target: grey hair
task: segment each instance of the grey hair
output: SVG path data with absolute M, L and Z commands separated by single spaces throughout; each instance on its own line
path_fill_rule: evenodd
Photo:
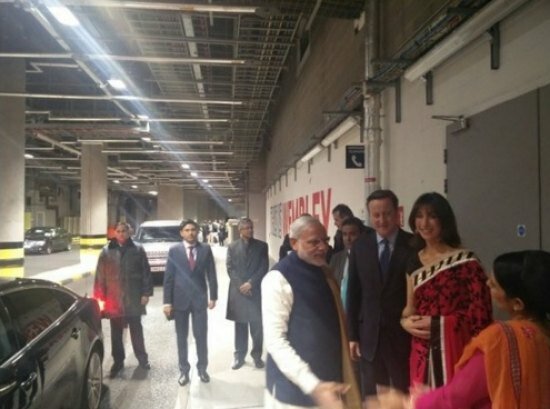
M 251 219 L 249 218 L 244 217 L 240 219 L 238 225 L 238 230 L 241 230 L 244 226 L 249 225 L 253 227 L 253 223 Z
M 290 226 L 289 234 L 289 238 L 294 239 L 298 239 L 304 230 L 311 225 L 318 225 L 323 227 L 322 223 L 316 218 L 312 216 L 308 215 L 304 215 L 294 220 Z

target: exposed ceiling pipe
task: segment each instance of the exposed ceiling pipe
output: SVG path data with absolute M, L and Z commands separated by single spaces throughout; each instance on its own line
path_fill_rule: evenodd
M 405 72 L 404 77 L 410 81 L 414 81 L 442 63 L 465 46 L 480 36 L 495 24 L 505 18 L 529 0 L 492 0 L 484 7 L 426 54 L 409 67 Z
M 52 115 L 50 111 L 25 111 L 25 115 L 47 115 L 47 120 L 53 122 L 57 121 L 64 122 L 122 122 L 130 120 L 134 121 L 135 119 L 116 117 L 57 117 Z M 225 123 L 230 122 L 230 119 L 222 118 L 215 118 L 211 119 L 207 118 L 146 118 L 139 121 L 155 122 L 178 123 L 202 123 L 206 122 L 219 123 Z
M 255 6 L 223 5 L 204 4 L 174 3 L 130 1 L 102 0 L 64 0 L 60 2 L 64 5 L 69 6 L 112 8 L 120 8 L 159 11 L 199 12 L 227 13 L 250 14 L 262 13 L 268 11 L 274 12 L 277 10 Z
M 65 151 L 75 155 L 79 158 L 81 157 L 81 152 L 76 149 L 72 148 L 61 143 L 52 138 L 49 137 L 39 132 L 33 133 L 36 138 L 49 143 Z M 134 180 L 138 179 L 137 177 L 127 173 L 115 168 L 109 167 L 108 166 L 107 170 L 113 172 L 123 175 Z M 53 161 L 57 160 L 57 158 L 47 158 Z
M 256 66 L 262 66 L 254 62 L 243 59 L 224 59 L 210 58 L 188 57 L 163 57 L 141 56 L 116 55 L 108 54 L 88 54 L 82 55 L 62 53 L 53 54 L 45 53 L 8 53 L 4 52 L 0 54 L 0 58 L 27 59 L 72 59 L 85 61 L 88 60 L 103 60 L 122 61 L 141 62 L 161 64 L 188 64 L 211 65 L 239 65 L 250 64 Z
M 215 100 L 187 99 L 156 98 L 128 95 L 75 95 L 53 94 L 23 93 L 16 93 L 0 92 L 0 96 L 4 97 L 23 98 L 61 99 L 86 100 L 119 101 L 133 101 L 156 102 L 178 103 L 189 104 L 209 104 L 232 105 L 242 105 L 243 101 Z M 128 116 L 134 117 L 133 113 Z
M 381 144 L 382 142 L 380 121 L 381 97 L 379 92 L 373 92 L 369 89 L 368 80 L 374 77 L 376 65 L 374 63 L 379 55 L 379 16 L 380 4 L 379 0 L 369 0 L 367 4 L 367 31 L 365 41 L 365 77 L 363 83 L 363 109 L 364 121 L 362 133 L 362 138 L 366 143 L 367 156 L 365 166 L 365 199 L 374 191 L 381 187 L 380 180 L 381 169 L 380 168 Z

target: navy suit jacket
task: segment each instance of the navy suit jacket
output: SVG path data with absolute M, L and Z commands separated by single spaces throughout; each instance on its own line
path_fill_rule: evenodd
M 369 361 L 373 359 L 376 353 L 378 346 L 380 327 L 384 327 L 385 333 L 390 335 L 394 341 L 406 348 L 410 348 L 410 335 L 403 330 L 400 324 L 400 318 L 406 303 L 406 273 L 408 262 L 414 251 L 409 243 L 412 235 L 400 229 L 397 235 L 388 270 L 384 278 L 380 271 L 376 231 L 371 231 L 357 239 L 351 250 L 349 262 L 349 274 L 347 296 L 347 313 L 349 336 L 350 341 L 359 341 L 362 356 Z
M 214 259 L 211 248 L 206 244 L 196 242 L 196 261 L 194 270 L 191 270 L 185 248 L 183 242 L 170 247 L 164 277 L 164 289 L 163 300 L 164 304 L 171 304 L 174 309 L 183 311 L 188 309 L 207 308 L 208 300 L 217 300 L 217 279 Z M 208 290 L 210 294 L 208 298 Z

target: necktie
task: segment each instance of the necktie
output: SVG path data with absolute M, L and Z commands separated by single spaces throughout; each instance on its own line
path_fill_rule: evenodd
M 195 261 L 194 254 L 193 252 L 194 246 L 189 246 L 188 248 L 189 252 L 188 259 L 191 270 L 194 270 L 196 262 Z
M 382 250 L 380 254 L 380 260 L 379 258 L 380 266 L 380 270 L 383 277 L 387 273 L 389 266 L 391 253 L 390 255 L 390 247 L 389 243 L 387 239 L 383 239 L 381 242 Z

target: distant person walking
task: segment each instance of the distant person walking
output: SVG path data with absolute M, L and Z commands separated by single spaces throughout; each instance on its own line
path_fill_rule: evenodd
M 115 228 L 115 238 L 108 243 L 101 251 L 96 269 L 94 284 L 94 298 L 104 302 L 104 316 L 110 320 L 111 332 L 111 351 L 114 362 L 110 370 L 109 376 L 113 378 L 123 369 L 125 356 L 122 334 L 124 329 L 128 324 L 130 333 L 133 350 L 141 368 L 150 370 L 150 365 L 144 343 L 143 328 L 141 322 L 141 315 L 145 314 L 145 307 L 153 293 L 153 287 L 150 269 L 145 252 L 142 247 L 134 243 L 130 237 L 130 228 L 127 223 L 119 222 Z
M 244 218 L 239 221 L 238 227 L 240 238 L 229 245 L 226 260 L 227 271 L 230 278 L 227 311 L 227 319 L 235 321 L 235 349 L 232 369 L 238 369 L 243 366 L 248 347 L 248 335 L 249 329 L 252 340 L 252 346 L 251 355 L 257 368 L 264 368 L 264 363 L 261 358 L 263 345 L 263 333 L 261 309 L 261 282 L 269 267 L 268 254 L 268 247 L 266 243 L 253 237 L 253 222 L 248 218 Z

